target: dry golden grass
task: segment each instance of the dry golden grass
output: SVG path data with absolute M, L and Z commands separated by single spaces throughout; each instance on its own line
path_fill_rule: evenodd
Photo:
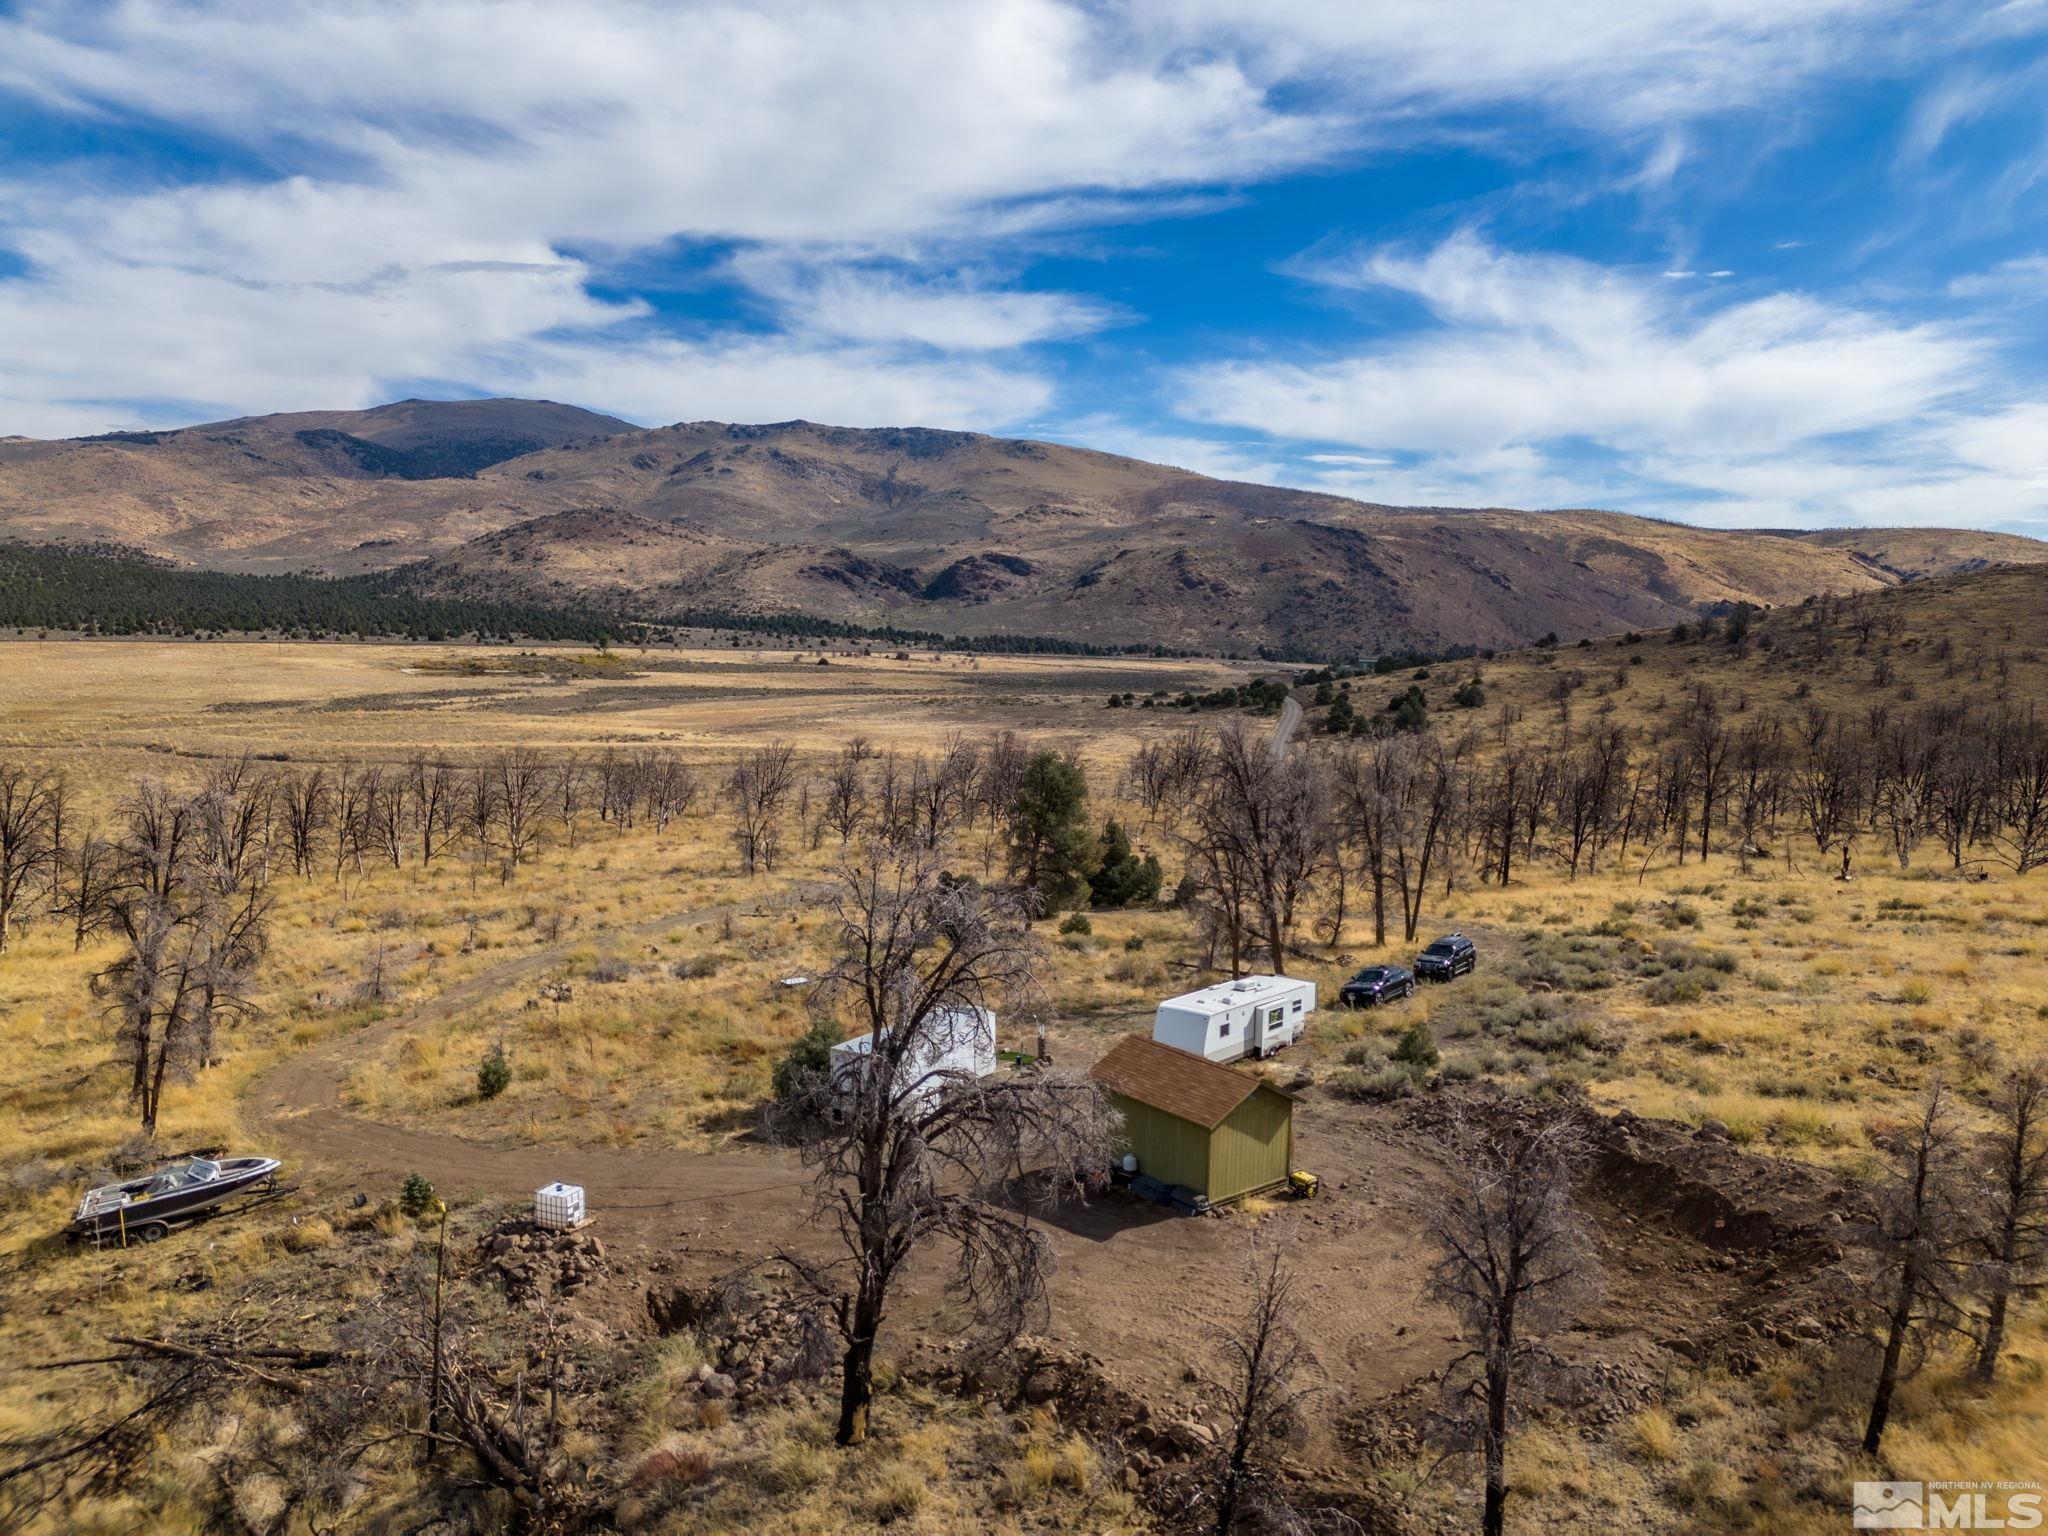
M 458 753 L 517 745 L 562 749 L 664 745 L 696 758 L 727 759 L 741 745 L 777 737 L 825 753 L 857 734 L 902 751 L 929 750 L 950 732 L 1012 728 L 1120 763 L 1140 734 L 1183 723 L 1179 713 L 1105 709 L 1111 691 L 1206 690 L 1251 675 L 1241 665 L 1132 658 L 1011 657 L 835 652 L 821 668 L 818 651 L 760 650 L 625 651 L 619 669 L 569 665 L 592 655 L 586 648 L 550 647 L 535 653 L 565 664 L 539 671 L 512 668 L 506 648 L 269 642 L 72 641 L 0 642 L 0 750 L 79 769 L 85 781 L 175 770 L 178 758 L 259 753 L 309 760 L 397 758 L 414 749 Z
M 1716 1119 L 1752 1149 L 1855 1169 L 1870 1157 L 1870 1129 L 1903 1113 L 1935 1067 L 1977 1096 L 2000 1059 L 2040 1048 L 2048 996 L 2048 876 L 1964 883 L 1932 865 L 1899 872 L 1866 848 L 1848 885 L 1807 863 L 1657 862 L 1570 880 L 1536 865 L 1505 890 L 1466 883 L 1432 898 L 1422 937 L 1459 925 L 1481 942 L 1480 975 L 1377 1014 L 1322 1013 L 1308 1047 L 1275 1066 L 1327 1078 L 1354 1048 L 1385 1055 L 1418 1017 L 1436 1034 L 1446 1076 L 1582 1082 L 1600 1102 L 1697 1124 Z M 506 886 L 457 861 L 280 884 L 275 938 L 260 979 L 261 1016 L 235 1031 L 222 1066 L 168 1096 L 162 1140 L 170 1147 L 239 1141 L 241 1091 L 276 1059 L 389 1018 L 408 1023 L 368 1034 L 345 1093 L 362 1114 L 489 1140 L 591 1145 L 713 1145 L 745 1124 L 785 1043 L 807 1025 L 805 993 L 781 978 L 816 974 L 830 941 L 818 911 L 777 901 L 830 871 L 836 847 L 798 848 L 774 875 L 739 878 L 721 813 L 708 805 L 669 833 L 554 840 Z M 1138 735 L 1180 726 L 1184 716 L 1101 709 L 1110 674 L 1203 679 L 1192 664 L 956 661 L 803 663 L 709 652 L 635 679 L 425 671 L 407 647 L 55 644 L 0 647 L 0 752 L 59 760 L 103 797 L 142 767 L 187 778 L 201 765 L 156 751 L 401 755 L 410 748 L 670 742 L 710 764 L 746 740 L 779 733 L 821 752 L 855 731 L 902 750 L 935 748 L 949 730 L 1013 728 L 1086 750 L 1100 798 Z M 285 1207 L 159 1250 L 76 1259 L 52 1245 L 83 1180 L 133 1128 L 87 978 L 112 952 L 36 925 L 0 965 L 0 1168 L 11 1182 L 0 1258 L 17 1266 L 0 1332 L 0 1434 L 65 1409 L 68 1381 L 22 1367 L 88 1349 L 112 1325 L 172 1326 L 208 1303 L 165 1282 L 195 1264 L 217 1278 L 309 1261 L 333 1240 L 334 1211 Z M 748 1528 L 767 1511 L 785 1531 L 1144 1528 L 1091 1448 L 1038 1419 L 984 1419 L 949 1400 L 893 1394 L 872 1447 L 848 1457 L 830 1450 L 814 1413 L 716 1423 L 676 1417 L 673 1386 L 695 1362 L 684 1345 L 664 1345 L 634 1399 L 636 1458 L 676 1436 L 681 1468 L 709 1459 L 655 1528 L 694 1533 Z M 1701 1379 L 1595 1441 L 1548 1430 L 1525 1438 L 1515 1460 L 1519 1482 L 1631 1529 L 1800 1530 L 1802 1481 L 1849 1477 L 1850 1404 L 1816 1376 L 1789 1369 L 1759 1380 Z M 2007 1378 L 1986 1396 L 1940 1365 L 1904 1395 L 1886 1462 L 1905 1476 L 2038 1476 L 2048 1427 L 2048 1341 L 2037 1313 L 2021 1321 Z M 1048 938 L 1055 1059 L 1087 1061 L 1121 1030 L 1146 1027 L 1156 998 L 1195 983 L 1199 949 L 1182 913 L 1095 913 L 1091 933 Z M 184 1492 L 169 1480 L 133 1500 L 75 1511 L 70 1529 L 200 1528 Z M 1413 952 L 1398 941 L 1378 950 L 1357 910 L 1332 946 L 1310 943 L 1303 967 L 1330 993 L 1356 965 Z M 1693 651 L 1649 639 L 1621 709 L 1653 688 L 1678 696 Z M 1490 664 L 1503 696 L 1539 708 L 1542 670 L 1573 659 Z M 498 1099 L 477 1096 L 477 1062 L 494 1043 L 506 1046 L 514 1081 Z M 1566 952 L 1602 985 L 1534 988 Z M 1137 836 L 1178 874 L 1172 840 L 1153 827 Z M 418 1232 L 391 1214 L 378 1239 L 402 1249 Z M 978 870 L 996 854 L 970 839 L 958 863 Z M 491 967 L 531 960 L 510 982 L 490 983 Z M 454 686 L 482 690 L 465 701 L 425 702 Z
M 1956 698 L 2048 702 L 2048 572 L 2007 567 L 1909 585 L 1858 599 L 1820 627 L 1827 651 L 1816 657 L 1810 610 L 1791 604 L 1760 615 L 1748 644 L 1732 648 L 1722 637 L 1672 644 L 1669 630 L 1603 637 L 1582 645 L 1507 653 L 1493 658 L 1436 665 L 1426 685 L 1439 725 L 1497 730 L 1504 709 L 1531 731 L 1548 732 L 1559 720 L 1559 681 L 1570 680 L 1569 719 L 1581 725 L 1598 719 L 1653 732 L 1668 722 L 1699 683 L 1713 687 L 1729 711 L 1793 722 L 1811 702 L 1859 715 L 1875 704 L 1900 710 Z M 1450 707 L 1449 694 L 1475 671 L 1484 680 L 1486 703 L 1472 712 Z M 1865 630 L 1859 612 L 1881 619 Z M 1406 685 L 1405 673 L 1384 680 Z
M 1052 1529 L 1108 1535 L 1156 1529 L 1104 1472 L 1098 1453 L 1039 1413 L 1015 1415 L 977 1408 L 934 1394 L 901 1388 L 878 1398 L 868 1443 L 847 1451 L 831 1445 L 832 1417 L 821 1408 L 791 1407 L 705 1430 L 669 1432 L 636 1458 L 635 1466 L 657 1474 L 638 1476 L 631 1515 L 649 1528 L 686 1536 L 770 1529 L 814 1536 L 881 1529 L 937 1536 L 963 1531 L 1015 1532 Z

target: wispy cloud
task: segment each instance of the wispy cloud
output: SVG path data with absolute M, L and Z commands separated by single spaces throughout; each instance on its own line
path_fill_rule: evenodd
M 1950 296 L 1967 299 L 1999 298 L 2025 302 L 2048 302 L 2048 254 L 2012 258 L 1987 271 L 1962 274 L 1950 280 L 1946 288 Z
M 897 1 L 658 7 L 608 0 L 566 10 L 528 0 L 368 3 L 343 10 L 133 2 L 117 7 L 41 4 L 0 20 L 0 87 L 105 123 L 152 121 L 240 143 L 281 170 L 273 177 L 126 180 L 118 163 L 39 176 L 21 165 L 0 193 L 0 240 L 23 268 L 0 282 L 0 372 L 12 430 L 94 418 L 126 401 L 183 404 L 185 414 L 372 402 L 389 379 L 445 379 L 492 390 L 581 355 L 580 377 L 627 392 L 590 398 L 599 407 L 666 418 L 698 389 L 639 366 L 651 348 L 757 379 L 763 356 L 781 355 L 792 394 L 771 416 L 840 396 L 830 385 L 806 386 L 799 367 L 875 378 L 858 415 L 885 401 L 996 425 L 1036 408 L 1044 386 L 1031 365 L 972 363 L 955 386 L 933 391 L 931 351 L 982 355 L 1086 333 L 1119 319 L 1117 306 L 1073 295 L 1004 290 L 967 267 L 878 269 L 867 255 L 983 242 L 989 226 L 1116 218 L 1137 201 L 1318 162 L 1338 144 L 1336 124 L 1314 110 L 1279 110 L 1237 60 L 1141 47 L 1107 14 L 1049 0 L 953 7 Z M 754 251 L 740 266 L 784 323 L 784 338 L 660 324 L 641 303 L 597 296 L 608 271 L 678 245 L 736 241 Z M 819 249 L 852 253 L 841 265 L 811 257 Z
M 1154 25 L 1231 38 L 1264 75 L 1323 77 L 1364 110 L 1406 103 L 1443 111 L 1514 100 L 1541 104 L 1560 115 L 1610 126 L 1658 131 L 1769 99 L 1815 73 L 1851 68 L 1882 53 L 1891 25 L 1917 8 L 1906 0 L 1640 0 L 1628 5 L 1582 0 L 1531 6 L 1518 0 L 1471 0 L 1455 5 L 1406 0 L 1336 6 L 1321 0 L 1187 0 L 1154 16 Z
M 1163 431 L 1111 415 L 1097 414 L 1065 420 L 1046 431 L 1045 435 L 1082 446 L 1171 466 L 1218 478 L 1266 484 L 1298 483 L 1302 477 L 1293 471 L 1286 458 L 1268 450 L 1268 445 Z
M 1996 375 L 1990 343 L 1967 327 L 1901 321 L 1788 292 L 1703 308 L 1676 297 L 1668 285 L 1573 258 L 1506 253 L 1467 232 L 1424 251 L 1375 247 L 1317 268 L 1321 281 L 1393 289 L 1423 301 L 1436 324 L 1397 341 L 1317 364 L 1243 360 L 1190 367 L 1180 376 L 1181 408 L 1192 417 L 1297 441 L 1353 443 L 1364 451 L 1419 456 L 1397 475 L 1344 475 L 1346 487 L 1385 498 L 1395 489 L 1457 490 L 1474 499 L 1615 500 L 1707 517 L 1738 511 L 1742 521 L 1844 522 L 1869 516 L 1864 498 L 1879 480 L 1914 489 L 1889 503 L 1936 522 L 1982 518 L 1987 504 L 2009 519 L 2035 515 L 2048 500 L 2023 447 L 2040 407 L 1985 398 L 1984 381 Z
M 736 256 L 731 267 L 740 280 L 770 303 L 784 320 L 798 329 L 870 343 L 913 343 L 944 351 L 987 352 L 1086 335 L 1128 320 L 1121 308 L 1082 294 L 1007 289 L 998 275 L 966 270 L 926 275 L 904 265 L 879 266 L 762 249 Z

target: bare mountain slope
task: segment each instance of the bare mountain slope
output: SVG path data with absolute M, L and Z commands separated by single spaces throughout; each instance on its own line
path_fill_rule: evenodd
M 59 443 L 0 442 L 0 534 L 114 539 L 211 566 L 352 571 L 425 561 L 416 579 L 428 590 L 569 600 L 588 593 L 645 606 L 784 611 L 970 633 L 1022 632 L 1192 648 L 1345 652 L 1402 646 L 1499 645 L 1669 624 L 1719 602 L 1785 603 L 1816 591 L 1859 592 L 1942 571 L 2048 557 L 2048 545 L 2001 535 L 1887 529 L 1806 536 L 1700 529 L 1604 512 L 1401 509 L 1297 490 L 1236 483 L 1070 446 L 927 429 L 843 429 L 798 421 L 757 427 L 698 421 L 648 430 L 550 402 L 405 402 L 373 411 L 260 417 L 171 432 Z
M 459 539 L 515 519 L 516 508 L 465 522 L 464 503 L 475 501 L 473 477 L 492 464 L 568 442 L 636 429 L 618 419 L 547 401 L 499 400 L 436 402 L 409 400 L 361 412 L 310 412 L 237 419 L 165 432 L 124 432 L 64 441 L 0 440 L 0 531 L 17 538 L 109 538 L 206 565 L 286 568 L 322 564 L 357 541 L 338 531 L 361 521 L 399 538 L 413 534 L 415 505 L 434 504 Z
M 1847 552 L 1873 569 L 1898 579 L 1913 580 L 1929 576 L 1963 573 L 1996 564 L 2035 564 L 2045 559 L 2043 543 L 2013 534 L 1942 528 L 1839 528 L 1795 533 L 1790 536 L 1808 544 Z

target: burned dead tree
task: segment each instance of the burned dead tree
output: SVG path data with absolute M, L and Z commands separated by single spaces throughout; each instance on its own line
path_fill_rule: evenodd
M 774 870 L 781 848 L 781 821 L 797 783 L 794 748 L 780 742 L 741 752 L 724 786 L 735 817 L 732 839 L 740 857 L 742 875 Z
M 62 796 L 61 781 L 53 774 L 10 763 L 0 763 L 0 954 L 9 948 L 17 912 L 32 886 L 44 880 L 60 854 L 56 832 L 56 810 Z
M 981 1078 L 956 1066 L 961 1032 L 979 1026 L 973 1012 L 1031 991 L 1041 959 L 1020 898 L 946 879 L 936 853 L 922 844 L 875 842 L 841 872 L 836 907 L 839 961 L 819 989 L 820 1004 L 868 1032 L 870 1048 L 857 1069 L 809 1070 L 777 1112 L 776 1127 L 801 1139 L 804 1160 L 813 1171 L 817 1215 L 836 1229 L 845 1256 L 823 1266 L 790 1256 L 786 1262 L 830 1305 L 843 1346 L 837 1443 L 858 1444 L 867 1434 L 874 1352 L 894 1283 L 914 1251 L 933 1242 L 952 1246 L 956 1261 L 953 1286 L 983 1344 L 1003 1343 L 1046 1317 L 1051 1245 L 1031 1221 L 1031 1206 L 1078 1192 L 1083 1175 L 1106 1164 L 1113 1152 L 1114 1116 L 1099 1088 L 1085 1080 L 1032 1071 Z M 1025 1186 L 1033 1191 L 1018 1208 L 1008 1195 Z
M 1970 1206 L 1971 1173 L 1968 1168 L 1952 1094 L 1938 1078 L 1927 1088 L 1913 1122 L 1882 1140 L 1884 1168 L 1877 1191 L 1877 1214 L 1859 1233 L 1866 1259 L 1864 1279 L 1875 1319 L 1874 1335 L 1881 1352 L 1862 1447 L 1872 1457 L 1881 1447 L 1897 1383 L 1923 1358 L 1929 1333 L 1960 1328 L 1973 1275 L 1967 1256 L 1975 1235 L 1975 1215 Z
M 265 1413 L 240 1415 L 240 1431 L 209 1459 L 223 1490 L 258 1471 L 276 1480 L 282 1501 L 278 1529 L 292 1516 L 311 1530 L 330 1529 L 364 1469 L 418 1449 L 445 1452 L 448 1470 L 430 1499 L 460 1499 L 490 1489 L 510 1506 L 472 1508 L 446 1528 L 566 1533 L 594 1524 L 616 1492 L 566 1444 L 581 1409 L 600 1400 L 606 1383 L 583 1372 L 573 1386 L 555 1310 L 510 1311 L 481 1289 L 464 1285 L 445 1297 L 418 1263 L 392 1276 L 377 1296 L 338 1325 L 330 1342 L 306 1345 L 278 1339 L 275 1323 L 290 1307 L 276 1295 L 252 1294 L 202 1326 L 163 1336 L 114 1335 L 97 1354 L 43 1363 L 45 1370 L 117 1369 L 101 1412 L 0 1440 L 0 1529 L 18 1529 L 36 1512 L 62 1509 L 78 1495 L 114 1495 L 161 1468 L 163 1438 L 217 1415 L 236 1396 L 265 1406 Z M 442 1519 L 429 1519 L 417 1528 L 443 1528 Z
M 1996 1090 L 1991 1107 L 1996 1121 L 1989 1148 L 1987 1207 L 1977 1241 L 1986 1306 L 1980 1329 L 1974 1373 L 1980 1381 L 1992 1381 L 2004 1342 L 2010 1303 L 2048 1288 L 2048 1060 L 2036 1060 L 2014 1068 Z
M 564 1377 L 565 1354 L 552 1301 L 518 1323 L 492 1316 L 472 1295 L 449 1297 L 417 1270 L 343 1327 L 335 1377 L 308 1407 L 309 1416 L 324 1423 L 335 1459 L 357 1459 L 393 1442 L 411 1442 L 426 1460 L 443 1451 L 467 1459 L 481 1485 L 501 1491 L 511 1503 L 513 1531 L 559 1532 L 580 1529 L 597 1514 L 594 1491 L 574 1466 L 565 1446 L 573 1406 Z M 319 1472 L 310 1467 L 300 1474 L 311 1481 Z
M 260 856 L 237 864 L 224 861 L 217 837 L 209 835 L 206 801 L 184 801 L 155 785 L 144 784 L 128 807 L 128 831 L 117 847 L 105 924 L 122 943 L 121 953 L 92 980 L 113 1029 L 118 1063 L 126 1070 L 144 1135 L 154 1135 L 166 1085 L 214 1062 L 216 1032 L 223 1018 L 248 1011 L 251 975 L 267 944 L 270 903 L 267 863 Z
M 1220 732 L 1210 746 L 1201 789 L 1190 808 L 1189 868 L 1204 902 L 1225 915 L 1235 974 L 1246 928 L 1264 944 L 1272 971 L 1284 976 L 1300 905 L 1323 868 L 1329 847 L 1331 796 L 1321 760 L 1303 751 L 1274 758 L 1263 743 L 1238 723 Z
M 1297 1308 L 1292 1277 L 1276 1252 L 1261 1262 L 1255 1253 L 1248 1262 L 1250 1300 L 1240 1318 L 1212 1330 L 1223 1367 L 1222 1378 L 1207 1393 L 1218 1420 L 1226 1426 L 1211 1467 L 1214 1536 L 1228 1536 L 1247 1517 L 1261 1522 L 1260 1529 L 1286 1528 L 1291 1512 L 1268 1462 L 1273 1448 L 1298 1441 L 1307 1433 L 1302 1407 L 1315 1390 L 1313 1357 L 1289 1320 Z
M 1452 1451 L 1476 1451 L 1484 1460 L 1484 1536 L 1501 1536 L 1507 1500 L 1506 1453 L 1518 1398 L 1537 1389 L 1559 1366 L 1544 1343 L 1598 1297 L 1603 1282 L 1587 1225 L 1572 1196 L 1589 1154 L 1585 1134 L 1577 1119 L 1563 1113 L 1544 1120 L 1483 1127 L 1470 1121 L 1455 1122 L 1447 1139 L 1456 1183 L 1434 1203 L 1427 1229 L 1438 1251 L 1426 1295 L 1453 1310 L 1470 1348 L 1447 1369 L 1445 1414 L 1439 1430 Z

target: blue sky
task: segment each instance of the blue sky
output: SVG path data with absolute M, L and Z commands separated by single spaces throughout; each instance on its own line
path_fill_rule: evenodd
M 0 4 L 0 431 L 49 436 L 266 411 L 363 406 L 413 393 L 546 395 L 652 424 L 694 418 L 942 425 L 1061 439 L 1219 473 L 1408 504 L 1612 507 L 1712 524 L 1918 523 L 2048 530 L 2048 0 L 1374 1 L 1265 0 L 714 3 L 138 4 Z

